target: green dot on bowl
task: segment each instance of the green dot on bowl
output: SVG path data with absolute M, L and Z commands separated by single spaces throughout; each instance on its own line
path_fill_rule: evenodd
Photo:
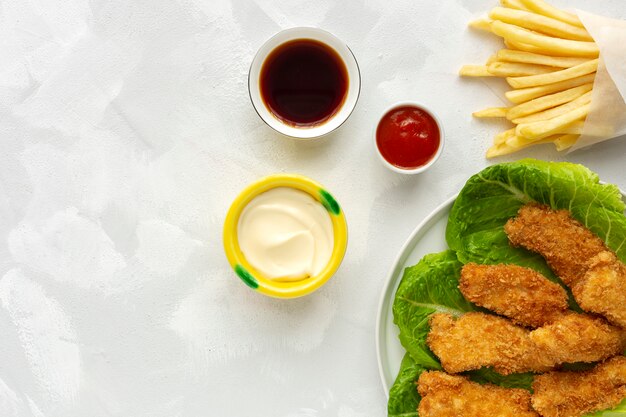
M 331 213 L 338 216 L 341 210 L 339 205 L 332 195 L 325 190 L 320 188 L 319 192 L 321 199 L 321 201 L 325 208 Z
M 237 264 L 234 269 L 237 274 L 243 282 L 251 288 L 256 290 L 259 286 L 258 281 L 242 266 L 238 264 Z

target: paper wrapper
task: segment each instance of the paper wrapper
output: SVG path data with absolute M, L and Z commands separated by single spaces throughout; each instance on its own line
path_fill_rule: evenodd
M 577 10 L 578 15 L 587 30 L 594 39 L 600 50 L 600 59 L 593 87 L 591 106 L 583 128 L 582 135 L 572 147 L 569 152 L 626 134 L 626 21 L 608 18 Z

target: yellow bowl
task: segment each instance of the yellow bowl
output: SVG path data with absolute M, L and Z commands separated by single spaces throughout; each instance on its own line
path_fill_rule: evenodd
M 265 177 L 251 184 L 242 191 L 232 204 L 226 216 L 223 234 L 224 249 L 229 262 L 240 279 L 251 288 L 269 296 L 280 298 L 293 298 L 303 296 L 312 292 L 319 288 L 335 273 L 342 261 L 347 247 L 347 224 L 342 210 L 332 195 L 316 182 L 303 176 L 294 174 L 277 174 Z M 334 245 L 330 260 L 326 266 L 318 275 L 297 281 L 284 282 L 267 279 L 246 260 L 239 246 L 237 229 L 239 218 L 245 206 L 254 198 L 260 194 L 276 187 L 289 187 L 306 192 L 319 202 L 327 209 L 333 225 Z

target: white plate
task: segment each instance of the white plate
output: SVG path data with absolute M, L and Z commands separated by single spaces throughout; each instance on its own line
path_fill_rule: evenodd
M 426 254 L 439 252 L 449 249 L 445 240 L 445 231 L 450 210 L 457 196 L 455 195 L 435 209 L 432 213 L 419 224 L 410 236 L 393 264 L 381 297 L 379 305 L 376 329 L 376 342 L 379 372 L 387 397 L 399 370 L 402 358 L 406 352 L 400 343 L 398 336 L 399 330 L 393 322 L 392 307 L 395 293 L 403 275 L 404 268 L 414 265 Z M 626 203 L 626 194 L 621 190 L 622 198 Z
M 392 306 L 395 293 L 403 275 L 405 267 L 415 265 L 424 255 L 443 251 L 448 248 L 445 238 L 445 231 L 449 212 L 456 198 L 456 194 L 437 208 L 416 227 L 403 247 L 399 255 L 394 262 L 379 304 L 376 334 L 377 355 L 380 375 L 384 389 L 387 395 L 397 375 L 405 351 L 398 338 L 399 330 L 393 322 Z

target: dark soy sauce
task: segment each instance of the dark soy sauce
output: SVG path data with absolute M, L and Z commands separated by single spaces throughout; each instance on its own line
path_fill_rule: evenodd
M 323 43 L 309 39 L 301 39 L 288 42 L 279 46 L 270 53 L 262 65 L 260 77 L 260 86 L 261 96 L 270 112 L 285 124 L 297 127 L 312 127 L 324 123 L 338 112 L 346 98 L 348 86 L 348 76 L 345 64 L 336 51 Z

